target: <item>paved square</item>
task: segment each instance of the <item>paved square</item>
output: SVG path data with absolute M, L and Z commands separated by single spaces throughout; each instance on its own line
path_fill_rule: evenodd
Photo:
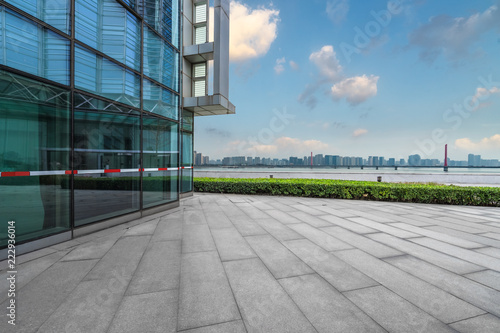
M 190 198 L 182 200 L 179 208 L 118 226 L 18 257 L 17 326 L 8 325 L 5 313 L 8 301 L 5 262 L 0 263 L 0 300 L 2 311 L 0 332 L 49 332 L 54 333 L 103 332 L 184 332 L 189 333 L 290 332 L 500 332 L 500 208 L 450 206 L 308 198 L 205 194 L 196 194 Z

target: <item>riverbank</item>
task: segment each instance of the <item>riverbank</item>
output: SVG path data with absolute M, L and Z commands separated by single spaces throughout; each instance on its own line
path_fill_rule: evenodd
M 435 173 L 410 173 L 397 171 L 391 172 L 387 170 L 380 172 L 377 170 L 365 170 L 362 172 L 348 172 L 344 170 L 341 172 L 325 171 L 321 169 L 308 171 L 303 169 L 296 171 L 273 169 L 252 170 L 244 169 L 230 169 L 227 168 L 218 170 L 210 169 L 212 170 L 194 169 L 194 177 L 225 178 L 274 178 L 289 179 L 293 178 L 306 179 L 324 179 L 345 180 L 368 181 L 377 181 L 377 177 L 382 177 L 382 182 L 399 183 L 432 183 L 463 186 L 475 186 L 500 187 L 500 174 L 496 173 Z

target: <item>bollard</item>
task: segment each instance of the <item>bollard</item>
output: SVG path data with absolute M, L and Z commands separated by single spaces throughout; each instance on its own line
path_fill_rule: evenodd
M 382 182 L 382 176 L 378 176 L 377 178 L 377 182 Z
M 270 175 L 269 178 L 273 178 L 273 175 Z

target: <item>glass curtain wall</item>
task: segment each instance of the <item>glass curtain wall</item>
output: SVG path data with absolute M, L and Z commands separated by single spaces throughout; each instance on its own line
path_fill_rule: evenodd
M 0 7 L 0 249 L 7 245 L 7 221 L 16 221 L 17 242 L 28 241 L 69 230 L 73 228 L 175 201 L 179 199 L 180 135 L 180 0 L 126 0 L 122 3 L 115 0 L 75 0 L 75 12 L 71 13 L 71 1 L 33 0 L 10 0 Z M 35 22 L 29 17 L 34 17 L 42 22 Z
M 184 193 L 193 191 L 193 140 L 194 120 L 193 113 L 185 110 L 183 110 L 182 115 L 182 162 L 181 166 L 183 167 L 182 171 L 181 186 L 181 192 Z

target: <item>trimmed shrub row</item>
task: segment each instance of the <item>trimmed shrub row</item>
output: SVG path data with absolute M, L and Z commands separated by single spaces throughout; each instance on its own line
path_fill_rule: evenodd
M 430 184 L 383 183 L 362 181 L 350 181 L 315 179 L 244 179 L 222 178 L 194 178 L 194 190 L 199 192 L 270 195 L 311 197 L 384 201 L 440 204 L 482 206 L 489 206 L 500 207 L 500 188 L 478 187 L 466 187 Z

